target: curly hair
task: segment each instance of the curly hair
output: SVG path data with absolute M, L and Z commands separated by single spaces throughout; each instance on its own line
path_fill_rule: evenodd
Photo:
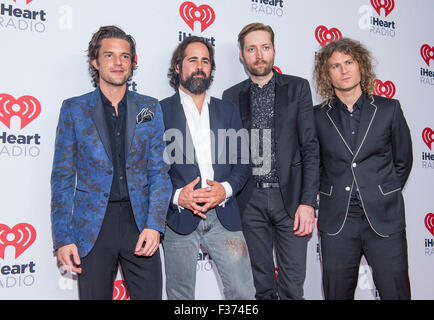
M 99 73 L 97 69 L 92 65 L 91 61 L 97 60 L 99 55 L 99 51 L 101 47 L 101 43 L 103 39 L 111 38 L 120 39 L 124 40 L 128 42 L 130 46 L 131 60 L 131 71 L 130 75 L 129 80 L 133 77 L 133 71 L 137 69 L 137 65 L 135 61 L 136 57 L 136 44 L 134 38 L 130 35 L 126 34 L 123 30 L 116 26 L 102 26 L 98 31 L 94 33 L 89 43 L 87 52 L 88 56 L 88 68 L 92 79 L 92 83 L 95 88 L 99 83 Z
M 180 83 L 180 75 L 176 71 L 177 66 L 181 72 L 182 70 L 182 62 L 185 57 L 185 50 L 189 44 L 198 42 L 204 44 L 208 49 L 211 66 L 211 71 L 210 80 L 213 81 L 213 73 L 216 67 L 214 55 L 214 49 L 207 39 L 203 37 L 195 36 L 190 36 L 185 38 L 177 47 L 174 52 L 171 59 L 171 64 L 167 76 L 168 76 L 171 87 L 177 91 Z
M 318 94 L 327 102 L 331 101 L 334 97 L 334 89 L 329 74 L 329 66 L 328 61 L 334 52 L 341 52 L 351 56 L 358 63 L 361 75 L 361 80 L 360 84 L 363 92 L 370 95 L 374 92 L 374 80 L 376 78 L 373 65 L 374 60 L 370 52 L 358 41 L 347 38 L 342 38 L 331 42 L 330 42 L 318 52 L 315 58 L 315 64 L 313 72 L 313 76 Z

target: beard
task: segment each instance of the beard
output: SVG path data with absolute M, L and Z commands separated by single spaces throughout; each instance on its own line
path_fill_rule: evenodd
M 253 64 L 246 65 L 246 67 L 250 74 L 254 75 L 255 76 L 265 76 L 272 72 L 274 63 L 274 58 L 273 60 L 268 62 L 264 60 L 259 60 L 257 61 Z M 260 62 L 265 63 L 265 65 L 262 69 L 255 66 L 255 65 Z
M 210 86 L 213 80 L 213 76 L 206 77 L 206 74 L 202 71 L 198 71 L 193 73 L 184 80 L 182 76 L 180 78 L 180 84 L 186 89 L 190 92 L 194 94 L 201 94 L 205 92 Z M 202 78 L 195 78 L 196 75 L 201 75 L 204 77 Z

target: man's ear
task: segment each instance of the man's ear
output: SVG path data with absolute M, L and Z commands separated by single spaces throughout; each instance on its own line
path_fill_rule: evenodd
M 97 70 L 99 70 L 99 64 L 97 60 L 98 59 L 94 59 L 90 61 L 92 62 L 91 63 L 93 67 Z
M 176 64 L 175 67 L 175 72 L 178 74 L 180 74 L 180 71 L 179 64 Z

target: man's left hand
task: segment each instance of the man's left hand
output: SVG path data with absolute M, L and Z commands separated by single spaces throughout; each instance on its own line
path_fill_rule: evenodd
M 193 198 L 196 203 L 206 203 L 201 207 L 200 211 L 204 213 L 220 204 L 220 203 L 226 199 L 226 191 L 222 184 L 216 181 L 210 180 L 207 179 L 207 183 L 210 187 L 202 188 L 198 189 L 194 191 Z

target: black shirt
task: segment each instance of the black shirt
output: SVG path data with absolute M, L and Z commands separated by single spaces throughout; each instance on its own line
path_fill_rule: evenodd
M 275 77 L 273 73 L 273 76 L 268 83 L 261 88 L 255 83 L 250 80 L 250 104 L 252 112 L 252 129 L 259 129 L 259 149 L 256 156 L 262 157 L 262 163 L 253 163 L 253 167 L 265 169 L 271 169 L 267 172 L 263 172 L 263 174 L 254 176 L 256 181 L 271 183 L 275 183 L 278 182 L 275 140 L 275 128 L 274 123 L 275 111 Z M 269 159 L 264 151 L 264 145 L 266 146 L 266 150 L 271 147 L 271 154 Z M 270 130 L 269 134 L 265 134 L 264 128 Z M 257 162 L 260 159 L 256 159 Z
M 118 105 L 118 115 L 116 115 L 115 109 L 110 102 L 101 91 L 101 96 L 107 125 L 109 132 L 113 163 L 113 179 L 111 188 L 109 202 L 125 201 L 129 201 L 129 196 L 126 178 L 125 140 L 127 104 L 127 97 L 126 93 Z
M 353 106 L 353 112 L 348 111 L 348 107 L 341 101 L 337 98 L 337 103 L 341 118 L 342 122 L 343 132 L 343 136 L 348 143 L 354 154 L 356 152 L 358 131 L 361 117 L 361 111 L 366 103 L 366 95 L 362 94 Z M 352 194 L 351 193 L 350 205 L 358 206 L 362 208 L 360 197 L 358 192 L 356 184 L 354 184 Z

